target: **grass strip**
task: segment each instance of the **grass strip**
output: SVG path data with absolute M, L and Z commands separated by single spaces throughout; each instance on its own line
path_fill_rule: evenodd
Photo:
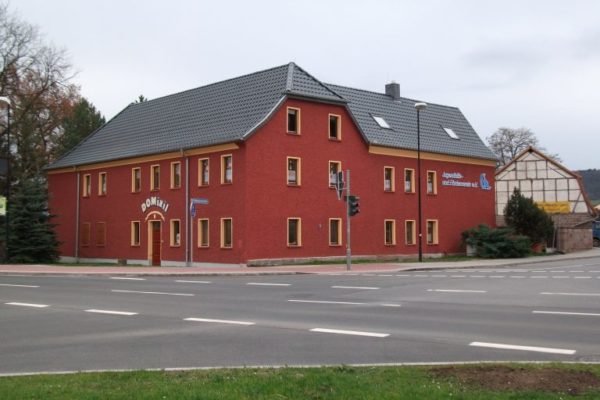
M 600 365 L 567 365 L 560 364 L 542 365 L 497 365 L 484 364 L 452 367 L 440 374 L 440 367 L 416 366 L 386 367 L 347 367 L 258 369 L 254 368 L 180 371 L 175 372 L 151 371 L 90 373 L 4 377 L 0 378 L 0 399 L 62 399 L 242 399 L 359 399 L 363 400 L 410 399 L 481 399 L 492 400 L 515 399 L 559 399 L 574 398 L 569 390 L 557 391 L 540 390 L 538 385 L 535 389 L 506 387 L 487 389 L 483 383 L 472 379 L 478 376 L 477 368 L 483 368 L 488 375 L 491 368 L 498 368 L 499 373 L 507 369 L 514 373 L 537 376 L 546 372 L 554 374 L 565 372 L 586 374 L 599 381 L 598 387 L 577 388 L 577 400 L 600 399 Z M 470 381 L 463 381 L 460 373 L 453 374 L 455 369 L 463 373 L 469 371 Z

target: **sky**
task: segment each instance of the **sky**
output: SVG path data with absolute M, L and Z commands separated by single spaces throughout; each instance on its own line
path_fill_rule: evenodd
M 81 87 L 82 92 L 109 120 L 141 94 L 151 99 L 288 63 L 292 61 L 323 82 L 382 92 L 386 83 L 393 81 L 400 83 L 402 97 L 459 107 L 483 140 L 501 127 L 531 129 L 549 153 L 558 154 L 567 168 L 575 170 L 600 167 L 600 0 L 511 0 L 495 1 L 445 0 L 304 0 L 300 1 L 274 0 L 235 1 L 229 0 L 83 0 L 11 0 L 8 6 L 24 20 L 37 26 L 47 42 L 65 50 L 77 73 L 73 81 Z

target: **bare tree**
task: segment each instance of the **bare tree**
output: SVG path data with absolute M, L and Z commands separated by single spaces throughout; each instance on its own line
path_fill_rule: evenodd
M 500 127 L 496 132 L 486 139 L 492 152 L 496 155 L 500 166 L 507 164 L 520 153 L 531 146 L 545 153 L 545 148 L 541 147 L 537 138 L 533 132 L 529 129 L 524 127 L 516 129 L 504 127 Z M 560 163 L 560 157 L 556 154 L 546 154 L 551 158 Z
M 64 50 L 57 49 L 44 43 L 38 29 L 10 12 L 7 3 L 0 5 L 0 96 L 9 97 L 12 106 L 11 131 L 12 154 L 16 176 L 38 176 L 42 169 L 51 159 L 51 148 L 61 134 L 61 124 L 65 116 L 71 112 L 74 104 L 79 97 L 79 88 L 71 83 L 73 76 L 72 67 L 68 61 Z M 6 135 L 1 135 L 0 142 L 6 150 Z M 3 118 L 1 124 L 6 124 Z

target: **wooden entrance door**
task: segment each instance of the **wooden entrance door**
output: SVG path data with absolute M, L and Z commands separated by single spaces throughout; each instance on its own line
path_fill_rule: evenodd
M 152 257 L 151 255 L 152 266 L 161 266 L 161 225 L 160 221 L 153 221 L 151 229 L 152 235 L 151 244 L 152 242 Z

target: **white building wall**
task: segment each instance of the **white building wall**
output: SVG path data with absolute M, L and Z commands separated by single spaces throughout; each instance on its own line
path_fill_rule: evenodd
M 504 215 L 504 209 L 515 188 L 519 189 L 523 195 L 531 198 L 536 202 L 568 202 L 569 213 L 589 213 L 588 206 L 578 180 L 572 173 L 533 151 L 523 154 L 502 171 L 496 175 L 496 211 L 499 216 Z

